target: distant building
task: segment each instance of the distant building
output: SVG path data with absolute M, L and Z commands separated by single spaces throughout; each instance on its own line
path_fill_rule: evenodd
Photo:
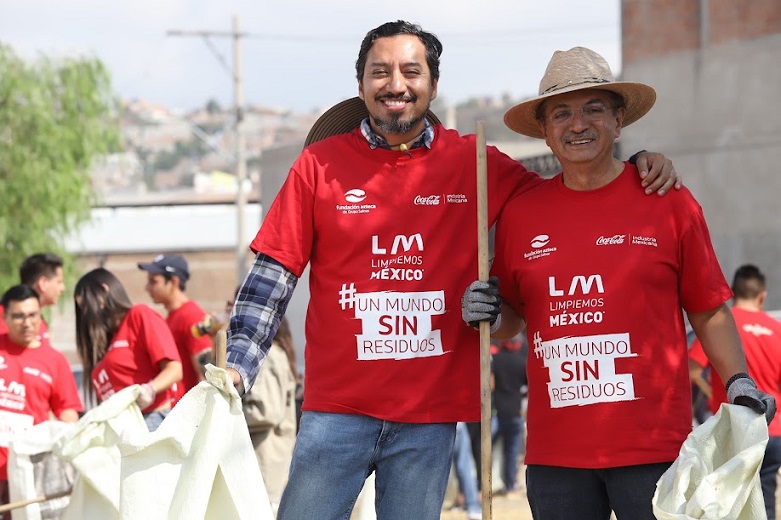
M 627 150 L 647 149 L 662 151 L 673 160 L 687 187 L 694 193 L 704 210 L 718 257 L 728 279 L 739 265 L 749 262 L 760 265 L 769 277 L 769 308 L 781 308 L 781 220 L 778 209 L 781 180 L 778 171 L 781 160 L 781 104 L 777 98 L 781 81 L 781 3 L 777 0 L 681 0 L 662 2 L 655 0 L 622 0 L 623 80 L 645 82 L 655 88 L 658 100 L 648 115 L 622 132 L 623 145 Z

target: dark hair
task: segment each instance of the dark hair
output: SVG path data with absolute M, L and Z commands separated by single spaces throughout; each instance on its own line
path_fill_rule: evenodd
M 442 44 L 434 34 L 424 31 L 419 25 L 401 20 L 394 22 L 388 22 L 368 32 L 361 43 L 358 58 L 356 62 L 356 75 L 359 82 L 362 82 L 368 53 L 376 40 L 380 38 L 401 35 L 410 35 L 417 36 L 424 45 L 426 50 L 426 60 L 431 73 L 432 83 L 438 80 L 440 75 L 439 68 L 440 58 L 443 48 Z
M 186 290 L 186 280 L 181 277 L 180 275 L 166 272 L 161 274 L 166 282 L 171 281 L 175 275 L 179 281 L 178 286 L 180 291 L 185 292 Z
M 58 268 L 62 268 L 64 264 L 63 259 L 57 255 L 50 253 L 37 253 L 26 258 L 22 263 L 19 269 L 20 283 L 32 287 L 42 275 L 49 279 L 55 276 Z
M 97 268 L 83 275 L 74 288 L 74 302 L 76 318 L 76 337 L 77 349 L 83 364 L 83 384 L 88 390 L 87 395 L 92 396 L 94 391 L 91 375 L 92 371 L 104 356 L 118 327 L 132 306 L 132 303 L 120 281 L 109 271 L 103 268 Z
M 33 298 L 39 301 L 39 296 L 32 288 L 26 285 L 20 284 L 11 287 L 2 295 L 2 299 L 0 302 L 5 309 L 8 309 L 11 302 L 19 302 L 29 300 L 27 299 Z
M 622 95 L 612 91 L 604 89 L 595 89 L 605 92 L 608 96 L 613 113 L 615 115 L 618 109 L 627 107 L 625 101 Z M 535 118 L 539 121 L 545 121 L 545 108 L 549 99 L 547 98 L 537 105 L 535 112 Z
M 747 264 L 739 267 L 736 271 L 733 279 L 732 288 L 735 299 L 753 299 L 758 297 L 766 289 L 765 276 L 756 265 Z

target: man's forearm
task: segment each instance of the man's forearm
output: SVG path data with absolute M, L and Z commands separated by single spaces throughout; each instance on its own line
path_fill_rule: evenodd
M 711 365 L 725 383 L 734 374 L 747 371 L 747 365 L 741 342 L 733 316 L 725 304 L 717 308 L 703 313 L 689 314 L 689 320 L 693 329 L 701 343 Z
M 241 376 L 241 386 L 244 392 L 250 389 L 255 380 L 292 295 L 299 278 L 274 259 L 264 255 L 257 255 L 240 289 L 230 320 L 228 332 L 226 368 L 235 370 Z

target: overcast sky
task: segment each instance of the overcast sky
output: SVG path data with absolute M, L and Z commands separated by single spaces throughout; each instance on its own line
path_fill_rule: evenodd
M 233 15 L 237 15 L 241 31 L 249 35 L 242 40 L 245 102 L 305 111 L 326 107 L 357 93 L 354 64 L 361 39 L 368 30 L 390 20 L 402 19 L 419 23 L 443 42 L 439 96 L 450 102 L 459 102 L 475 96 L 509 94 L 515 98 L 536 94 L 539 80 L 553 51 L 580 45 L 594 49 L 605 57 L 617 76 L 620 72 L 620 0 L 440 0 L 392 2 L 360 2 L 356 0 L 132 0 L 0 0 L 0 40 L 30 60 L 40 53 L 52 56 L 85 52 L 99 57 L 111 71 L 115 91 L 122 97 L 144 99 L 180 109 L 192 109 L 213 98 L 225 105 L 233 103 L 233 88 L 228 70 L 232 67 L 232 41 L 224 36 L 210 39 L 212 48 L 201 37 L 167 37 L 167 30 L 205 30 L 231 32 Z

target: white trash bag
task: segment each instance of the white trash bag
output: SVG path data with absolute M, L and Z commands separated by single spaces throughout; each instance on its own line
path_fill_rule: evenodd
M 206 379 L 193 388 L 179 401 L 156 431 L 146 433 L 124 432 L 118 444 L 122 457 L 120 491 L 120 511 L 122 520 L 202 520 L 273 520 L 273 514 L 250 438 L 239 396 L 225 370 L 207 364 Z
M 653 511 L 658 520 L 767 520 L 759 476 L 759 472 L 768 439 L 768 432 L 765 417 L 743 406 L 722 404 L 718 412 L 691 432 L 685 441 L 676 460 L 658 481 L 653 500 Z

